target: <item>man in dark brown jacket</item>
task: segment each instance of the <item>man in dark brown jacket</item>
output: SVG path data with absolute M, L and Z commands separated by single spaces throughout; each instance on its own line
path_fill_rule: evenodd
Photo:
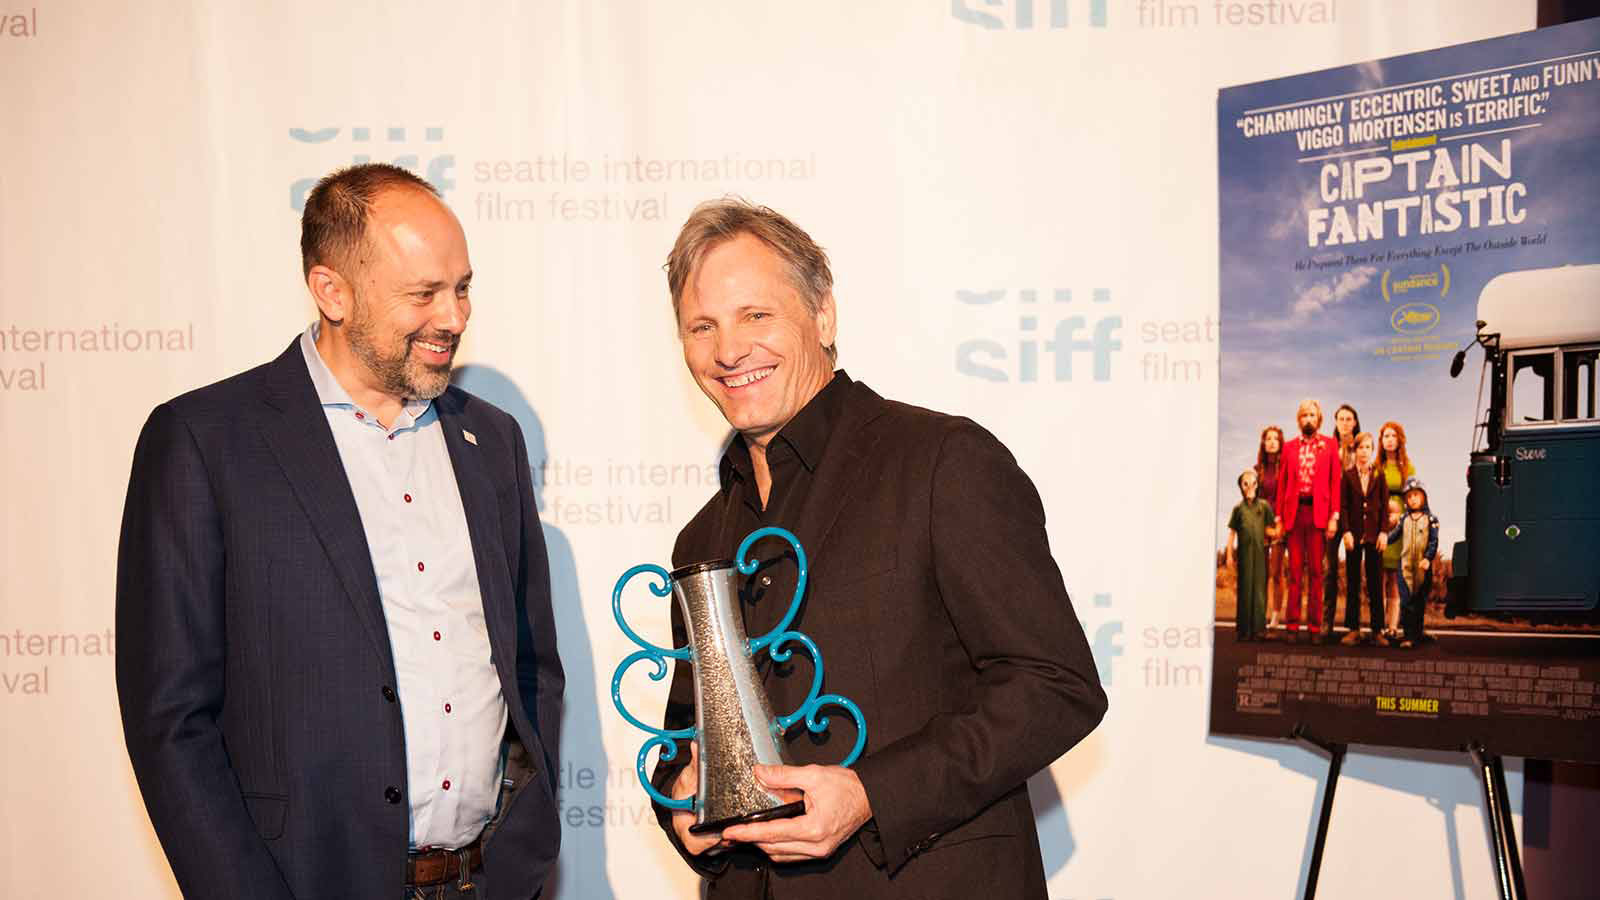
M 809 634 L 825 656 L 825 690 L 857 701 L 868 723 L 866 751 L 852 769 L 837 765 L 857 736 L 848 716 L 832 714 L 829 734 L 818 737 L 799 723 L 782 737 L 791 766 L 756 767 L 768 788 L 803 792 L 805 812 L 797 817 L 728 827 L 719 835 L 691 835 L 694 813 L 657 809 L 662 825 L 691 866 L 708 878 L 710 898 L 927 898 L 980 896 L 1045 900 L 1046 882 L 1026 781 L 1083 739 L 1101 719 L 1107 706 L 1088 646 L 1047 543 L 1042 505 L 1032 484 L 1000 441 L 971 421 L 889 401 L 834 367 L 835 309 L 826 255 L 802 230 L 770 209 L 727 199 L 701 205 L 684 225 L 667 266 L 686 365 L 737 433 L 721 463 L 721 488 L 678 536 L 674 565 L 728 557 L 746 534 L 765 525 L 780 525 L 797 535 L 810 560 L 809 583 L 793 628 Z M 747 632 L 761 635 L 778 623 L 795 588 L 793 565 L 764 566 L 744 588 Z M 810 662 L 772 663 L 764 653 L 758 663 L 765 688 L 779 714 L 798 708 L 811 688 Z M 694 794 L 698 777 L 688 746 L 655 770 L 655 785 L 674 798 Z M 693 669 L 684 661 L 676 668 L 665 721 L 669 730 L 694 724 Z M 683 624 L 674 607 L 675 640 L 684 643 Z

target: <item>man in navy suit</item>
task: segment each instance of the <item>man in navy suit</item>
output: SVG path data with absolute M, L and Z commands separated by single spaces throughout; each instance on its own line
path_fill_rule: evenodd
M 449 384 L 450 368 L 469 315 L 471 269 L 461 224 L 427 183 L 396 167 L 374 164 L 348 168 L 325 178 L 308 197 L 302 222 L 303 269 L 319 318 L 273 362 L 159 405 L 149 418 L 135 450 L 118 560 L 116 624 L 129 651 L 116 660 L 126 744 L 151 818 L 184 895 L 199 898 L 529 898 L 537 895 L 556 857 L 560 835 L 554 796 L 564 678 L 556 650 L 547 562 L 523 436 L 511 416 Z

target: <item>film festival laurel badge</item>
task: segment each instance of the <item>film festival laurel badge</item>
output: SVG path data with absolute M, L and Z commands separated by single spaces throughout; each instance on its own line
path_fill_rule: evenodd
M 822 694 L 823 658 L 810 637 L 788 629 L 798 611 L 807 581 L 806 556 L 797 539 L 785 529 L 764 526 L 748 535 L 740 544 L 734 560 L 715 560 L 686 566 L 670 572 L 651 563 L 632 567 L 621 576 L 613 591 L 613 615 L 624 634 L 641 649 L 624 658 L 615 670 L 611 686 L 613 703 L 626 721 L 651 735 L 640 748 L 636 764 L 637 777 L 652 800 L 668 809 L 696 811 L 692 833 L 716 832 L 731 825 L 798 815 L 804 811 L 804 801 L 787 802 L 757 782 L 752 765 L 788 764 L 780 738 L 785 731 L 803 719 L 811 733 L 824 733 L 830 721 L 817 713 L 823 706 L 840 706 L 856 721 L 856 742 L 841 764 L 849 767 L 859 756 L 867 740 L 864 718 L 854 702 L 837 694 Z M 739 580 L 756 572 L 759 561 L 745 558 L 752 545 L 769 535 L 785 539 L 793 547 L 798 568 L 795 591 L 786 614 L 773 630 L 757 638 L 746 637 L 739 604 Z M 668 672 L 667 659 L 691 661 L 697 716 L 692 728 L 666 730 L 643 723 L 626 709 L 619 694 L 623 676 L 633 664 L 648 660 L 656 665 L 650 677 L 659 682 Z M 622 592 L 631 579 L 643 573 L 656 576 L 647 586 L 656 597 L 675 596 L 686 625 L 690 643 L 675 649 L 661 648 L 641 638 L 624 620 L 621 609 Z M 794 646 L 803 647 L 815 665 L 806 701 L 788 715 L 776 716 L 755 668 L 755 657 L 765 651 L 775 663 L 790 659 Z M 698 795 L 677 800 L 663 795 L 649 782 L 644 765 L 652 748 L 660 747 L 662 762 L 674 759 L 681 740 L 698 740 Z

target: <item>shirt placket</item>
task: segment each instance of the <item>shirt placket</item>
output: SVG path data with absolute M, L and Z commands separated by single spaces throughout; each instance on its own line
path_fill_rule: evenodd
M 757 637 L 776 627 L 792 603 L 795 584 L 795 565 L 788 560 L 774 560 L 773 556 L 786 555 L 787 548 L 780 540 L 761 541 L 759 551 L 752 549 L 765 563 L 753 580 L 750 590 L 757 591 L 760 599 L 747 617 L 747 626 L 756 629 L 749 637 Z M 803 468 L 790 446 L 779 446 L 774 442 L 775 452 L 768 455 L 773 481 L 767 506 L 757 516 L 759 526 L 777 526 L 792 529 L 794 514 L 804 499 L 805 485 L 802 480 Z
M 458 649 L 467 637 L 466 624 L 447 601 L 456 586 L 458 561 L 446 567 L 442 561 L 427 586 L 426 605 L 431 614 L 440 624 L 440 634 L 434 645 L 438 655 L 435 667 L 437 690 L 432 697 L 431 715 L 435 716 L 438 760 L 435 783 L 440 797 L 439 822 L 450 831 L 458 828 L 462 801 L 465 758 L 459 745 L 457 724 L 461 712 L 456 708 L 463 672 L 457 661 Z M 419 533 L 429 552 L 438 552 L 445 547 L 451 531 L 448 523 L 451 517 L 443 510 L 449 505 L 436 502 L 450 493 L 446 485 L 429 482 L 424 486 L 433 499 Z M 408 434 L 417 454 L 433 449 L 424 442 L 422 431 L 413 431 Z M 416 466 L 414 470 L 431 478 L 441 472 L 437 467 Z
M 441 805 L 441 824 L 450 831 L 459 830 L 462 804 L 466 795 L 465 775 L 469 760 L 465 752 L 470 748 L 461 746 L 457 724 L 466 710 L 457 709 L 456 703 L 465 672 L 458 659 L 464 641 L 470 643 L 467 621 L 445 599 L 450 595 L 441 591 L 435 595 L 438 615 L 446 632 L 446 640 L 440 644 L 441 659 L 439 668 L 441 689 L 434 699 L 433 713 L 438 723 L 439 752 L 441 761 L 438 783 L 443 801 Z M 441 530 L 437 536 L 442 542 L 443 534 Z M 449 587 L 456 587 L 453 577 Z
M 438 541 L 432 539 L 433 486 L 427 483 L 417 459 L 418 445 L 409 417 L 403 417 L 382 437 L 381 453 L 389 480 L 384 492 L 393 506 L 396 540 L 402 548 L 403 580 L 406 586 L 406 603 L 417 623 L 411 684 L 412 708 L 408 713 L 415 726 L 409 732 L 418 771 L 412 779 L 423 802 L 415 824 L 418 835 L 429 834 L 437 821 L 450 822 L 453 803 L 444 769 L 447 756 L 442 724 L 438 721 L 441 693 L 447 693 L 451 672 L 445 647 L 450 630 L 435 601 L 442 562 L 437 556 Z

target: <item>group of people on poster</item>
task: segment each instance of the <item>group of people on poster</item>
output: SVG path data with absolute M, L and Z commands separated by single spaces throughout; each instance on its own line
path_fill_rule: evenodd
M 1332 435 L 1321 433 L 1324 417 L 1320 402 L 1306 398 L 1296 408 L 1297 435 L 1286 442 L 1282 428 L 1268 424 L 1261 433 L 1256 462 L 1237 477 L 1241 500 L 1231 511 L 1225 558 L 1236 568 L 1237 640 L 1266 640 L 1281 626 L 1288 638 L 1333 643 L 1339 592 L 1338 564 L 1342 550 L 1345 569 L 1344 643 L 1415 647 L 1427 640 L 1423 624 L 1425 604 L 1432 590 L 1438 543 L 1438 521 L 1429 508 L 1426 490 L 1407 451 L 1405 427 L 1389 420 L 1375 434 L 1361 429 L 1358 412 L 1346 403 L 1334 413 Z M 1363 586 L 1367 612 L 1362 628 Z

